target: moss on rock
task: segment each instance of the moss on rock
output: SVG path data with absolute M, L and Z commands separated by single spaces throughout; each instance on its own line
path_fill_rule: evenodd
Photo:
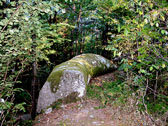
M 66 99 L 66 97 L 71 96 L 71 94 L 76 92 L 78 95 L 78 97 L 82 97 L 85 95 L 86 85 L 88 84 L 91 77 L 98 75 L 106 71 L 111 69 L 115 69 L 116 67 L 111 61 L 99 55 L 93 54 L 83 54 L 75 57 L 70 60 L 65 62 L 61 64 L 56 66 L 51 73 L 48 78 L 41 91 L 40 91 L 37 108 L 37 112 L 40 112 L 42 108 L 43 109 L 44 109 L 59 99 Z
M 94 54 L 85 54 L 74 57 L 70 60 L 63 63 L 55 67 L 49 77 L 47 81 L 51 83 L 51 90 L 54 94 L 58 89 L 61 78 L 63 74 L 63 71 L 68 69 L 71 70 L 76 70 L 81 72 L 85 74 L 84 75 L 85 82 L 87 85 L 88 80 L 88 76 L 95 76 L 108 70 L 111 66 L 112 65 L 113 65 L 114 68 L 114 64 L 109 63 L 111 62 L 110 61 L 101 56 Z

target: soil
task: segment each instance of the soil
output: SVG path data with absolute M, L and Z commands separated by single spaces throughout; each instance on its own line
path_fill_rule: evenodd
M 93 99 L 87 99 L 83 102 L 77 101 L 79 102 L 63 105 L 58 109 L 54 109 L 51 113 L 47 114 L 44 113 L 37 116 L 33 126 L 150 126 L 154 126 L 151 121 L 148 117 L 141 114 L 140 113 L 135 105 L 136 101 L 132 98 L 130 98 L 126 104 L 119 106 L 113 106 L 109 105 L 104 107 L 101 107 L 101 103 L 97 100 Z M 92 79 L 90 83 L 100 86 L 102 85 L 104 81 L 108 82 L 114 80 L 114 73 L 109 73 Z

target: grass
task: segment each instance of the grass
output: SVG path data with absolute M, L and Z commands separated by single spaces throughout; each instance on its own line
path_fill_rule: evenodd
M 88 85 L 87 91 L 87 95 L 89 98 L 93 98 L 101 101 L 103 107 L 104 106 L 111 104 L 115 105 L 116 103 L 116 105 L 120 104 L 120 105 L 124 104 L 127 100 L 127 98 L 131 95 L 131 91 L 129 87 L 125 84 L 124 83 L 123 81 L 119 80 L 115 81 L 106 83 L 108 82 L 106 82 L 101 86 L 97 86 L 93 84 L 92 83 L 89 87 Z

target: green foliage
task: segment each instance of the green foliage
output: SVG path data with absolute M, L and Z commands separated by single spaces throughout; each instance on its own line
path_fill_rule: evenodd
M 93 98 L 95 98 L 101 101 L 102 105 L 103 106 L 110 105 L 108 104 L 115 105 L 123 105 L 128 99 L 130 95 L 131 97 L 131 90 L 129 86 L 123 83 L 123 81 L 119 80 L 112 82 L 104 83 L 101 87 L 99 86 L 94 85 L 94 84 L 90 86 L 88 86 L 87 93 L 88 97 Z
M 33 121 L 31 120 L 24 120 L 26 121 L 19 122 L 18 126 L 32 126 L 33 125 Z
M 54 14 L 50 7 L 52 6 L 51 2 L 45 1 L 39 0 L 41 1 L 35 1 L 29 0 L 25 1 L 23 0 L 17 2 L 13 1 L 6 3 L 6 1 L 0 2 L 1 9 L 0 20 L 0 29 L 1 27 L 0 36 L 0 89 L 1 93 L 0 95 L 0 99 L 4 100 L 4 102 L 0 102 L 1 113 L 0 117 L 1 125 L 12 125 L 16 123 L 14 118 L 17 114 L 21 112 L 25 112 L 25 104 L 22 99 L 23 95 L 25 95 L 24 91 L 19 88 L 16 88 L 16 83 L 17 85 L 20 83 L 24 84 L 24 82 L 18 81 L 20 76 L 22 74 L 31 70 L 32 63 L 36 62 L 37 65 L 40 62 L 50 63 L 49 56 L 57 54 L 57 48 L 53 47 L 56 45 L 62 45 L 63 41 L 68 41 L 68 38 L 65 38 L 64 35 L 67 31 L 73 27 L 65 22 L 60 23 L 57 25 L 49 25 L 48 20 L 48 16 Z M 19 98 L 15 96 L 20 93 Z M 26 96 L 30 98 L 27 94 Z M 31 98 L 30 102 L 31 104 Z
M 124 1 L 124 4 L 119 4 L 114 7 L 115 3 L 111 0 L 107 0 L 104 4 L 100 3 L 101 11 L 100 15 L 107 15 L 101 18 L 104 22 L 109 24 L 114 29 L 107 32 L 111 36 L 108 36 L 108 46 L 105 48 L 113 53 L 113 58 L 116 59 L 122 57 L 121 62 L 117 63 L 120 65 L 119 70 L 123 70 L 127 76 L 125 80 L 128 85 L 134 86 L 138 87 L 137 92 L 141 92 L 140 97 L 144 97 L 145 103 L 142 103 L 142 105 L 147 104 L 147 110 L 158 116 L 157 112 L 161 114 L 165 113 L 168 111 L 165 106 L 167 105 L 166 100 L 167 102 L 167 94 L 165 95 L 166 90 L 164 84 L 165 83 L 159 83 L 158 76 L 168 70 L 167 47 L 168 36 L 167 38 L 168 30 L 168 24 L 167 20 L 168 15 L 168 11 L 167 7 L 168 3 L 167 1 L 140 0 L 136 0 Z M 122 0 L 116 3 L 123 2 Z M 157 92 L 159 96 L 155 94 Z M 162 107 L 162 110 L 158 109 Z M 119 10 L 116 8 L 120 8 Z
M 145 94 L 145 103 L 147 104 L 149 111 L 163 113 L 167 111 L 167 81 L 159 82 L 158 77 L 168 70 L 167 48 L 168 32 L 168 2 L 165 0 L 84 0 L 79 1 L 75 0 L 50 0 L 42 0 L 34 1 L 30 0 L 10 1 L 2 0 L 0 3 L 0 59 L 0 99 L 4 99 L 4 102 L 0 102 L 0 106 L 2 114 L 0 116 L 1 125 L 13 125 L 15 121 L 13 117 L 18 113 L 24 110 L 25 105 L 23 100 L 21 100 L 24 96 L 31 100 L 29 93 L 16 86 L 17 85 L 28 85 L 24 79 L 21 79 L 21 75 L 30 75 L 25 78 L 31 78 L 32 64 L 34 61 L 38 66 L 38 76 L 43 82 L 50 72 L 50 69 L 57 64 L 71 58 L 80 53 L 95 53 L 102 54 L 106 48 L 108 56 L 114 59 L 121 58 L 121 61 L 117 62 L 120 65 L 119 70 L 123 70 L 126 74 L 125 82 L 131 87 L 136 87 L 135 92 L 142 92 L 139 94 L 142 98 Z M 125 97 L 121 95 L 127 93 L 123 91 L 123 87 L 127 88 L 123 83 L 117 82 L 103 85 L 106 90 L 104 90 L 100 87 L 94 87 L 95 94 L 91 91 L 92 87 L 89 88 L 90 95 L 102 100 L 103 104 L 110 103 L 111 99 L 117 98 L 122 100 Z M 160 112 L 158 108 L 162 108 L 164 111 Z M 16 100 L 18 95 L 21 101 Z M 159 93 L 156 97 L 155 92 Z M 97 93 L 101 91 L 101 95 Z

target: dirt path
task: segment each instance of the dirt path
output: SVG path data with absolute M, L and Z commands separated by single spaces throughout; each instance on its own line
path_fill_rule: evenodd
M 135 107 L 131 106 L 128 107 L 124 106 L 123 107 L 119 106 L 117 107 L 107 106 L 104 108 L 99 108 L 101 104 L 98 101 L 94 100 L 86 100 L 85 103 L 81 104 L 80 102 L 74 103 L 69 104 L 62 106 L 62 108 L 58 110 L 53 110 L 51 113 L 47 114 L 43 114 L 39 116 L 36 120 L 37 120 L 36 124 L 33 126 L 143 126 L 144 124 L 144 122 L 141 115 L 136 111 Z
M 98 101 L 93 99 L 86 99 L 84 103 L 78 102 L 65 105 L 62 105 L 60 109 L 54 110 L 51 113 L 47 114 L 42 114 L 38 116 L 34 122 L 34 126 L 149 126 L 147 125 L 152 126 L 151 122 L 145 118 L 138 112 L 136 107 L 133 104 L 134 100 L 130 99 L 127 104 L 126 102 L 123 106 L 107 106 L 104 108 L 100 107 L 101 105 L 102 104 Z M 91 83 L 93 83 L 100 86 L 102 85 L 103 81 L 110 81 L 114 80 L 114 74 L 110 73 L 105 75 L 97 77 L 91 80 Z

